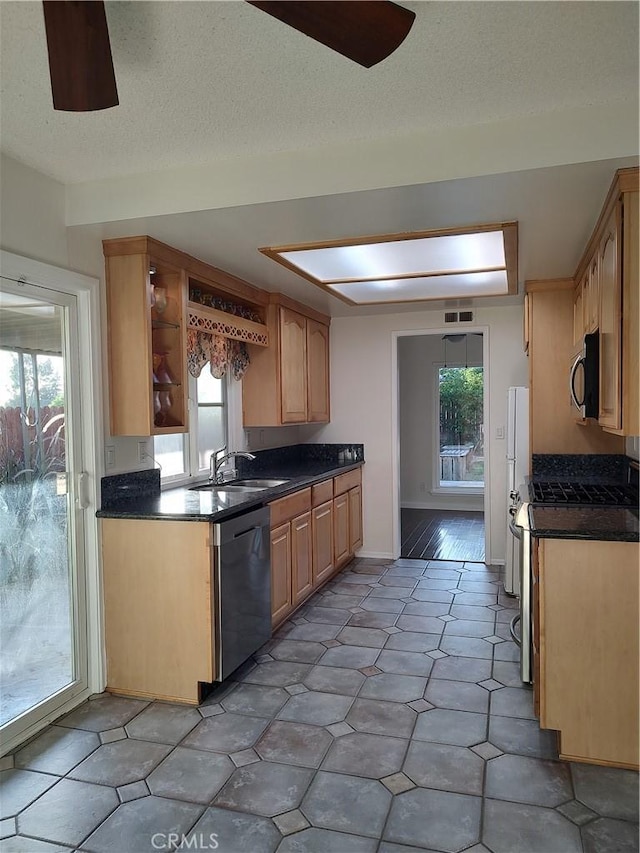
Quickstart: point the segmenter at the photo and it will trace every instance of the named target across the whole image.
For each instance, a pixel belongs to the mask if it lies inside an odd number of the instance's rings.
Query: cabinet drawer
[[[312,507],[315,507],[333,498],[333,478],[326,481],[312,486]]]
[[[361,469],[359,468],[338,476],[334,478],[334,496],[337,496],[361,484]]]
[[[270,522],[272,528],[290,519],[307,511],[311,508],[311,488],[309,487],[270,503],[270,511],[271,515]]]

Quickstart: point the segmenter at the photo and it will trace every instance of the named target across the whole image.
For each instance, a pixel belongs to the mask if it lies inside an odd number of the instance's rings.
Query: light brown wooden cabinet
[[[314,586],[318,586],[333,575],[335,569],[334,550],[333,498],[320,505],[313,508],[312,513],[312,534],[313,574]]]
[[[286,523],[271,529],[270,539],[271,555],[271,601],[272,625],[281,622],[292,609],[292,545],[291,522]]]
[[[306,323],[307,381],[307,422],[326,423],[330,421],[329,378],[329,326],[315,320],[308,318]]]
[[[560,758],[637,769],[639,760],[638,730],[639,704],[638,570],[639,548],[638,543],[543,539],[538,542],[534,590],[535,692],[541,727],[560,731]]]
[[[123,250],[122,241],[104,241],[106,271],[110,409],[110,429],[112,435],[158,435],[184,432],[188,430],[187,410],[186,335],[185,331],[186,279],[184,271],[151,253],[153,245],[140,244],[136,254],[117,254]]]
[[[361,468],[351,471],[294,493],[271,503],[272,624],[275,628],[310,595],[345,565],[362,545]]]
[[[362,512],[361,469],[358,468],[334,478],[334,560],[336,568],[340,567],[352,557],[355,552],[362,544]]]
[[[254,354],[251,366],[243,378],[243,426],[252,427],[329,421],[329,318],[280,294],[271,294],[267,314],[267,323],[271,343],[269,347]]]
[[[600,352],[599,412],[598,421],[601,426],[619,430],[622,426],[621,364],[621,312],[622,308],[619,245],[619,236],[621,211],[620,206],[616,204],[606,223],[597,251],[600,274],[600,325],[599,330]]]
[[[362,491],[361,486],[357,486],[349,490],[348,494],[349,498],[349,549],[351,555],[363,545],[362,520]]]
[[[313,589],[312,544],[312,525],[311,512],[307,512],[291,521],[291,529],[292,575],[291,579],[292,599],[292,607],[296,607],[309,596]]]
[[[600,216],[572,279],[526,282],[525,307],[525,350],[530,355],[531,419],[531,448],[533,453],[624,453],[624,442],[614,438],[640,435],[640,378],[638,366],[640,346],[640,259],[639,169],[618,169],[603,207]],[[599,420],[582,420],[570,404],[567,381],[569,368],[581,348],[584,335],[596,331],[600,333]]]
[[[576,352],[573,346],[574,284],[570,278],[565,280],[533,281],[525,282],[529,300],[530,335],[529,354],[529,382],[531,403],[529,409],[531,454],[616,454],[624,452],[624,441],[620,436],[606,434],[594,420],[582,420],[577,409],[571,403],[568,382],[570,367]]]
[[[334,498],[333,504],[334,520],[334,563],[336,567],[341,567],[348,559],[350,555],[349,544],[349,496],[347,492]]]
[[[209,524],[162,520],[105,519],[101,520],[105,637],[107,669],[107,690],[114,693],[198,704],[200,700],[199,682],[210,683],[217,679],[213,628],[216,603],[212,582],[211,529]]]
[[[188,431],[187,327],[244,341],[257,351],[269,347],[269,335],[266,325],[188,301],[189,288],[211,295],[216,295],[253,309],[260,317],[269,295],[246,282],[147,236],[136,236],[103,241],[107,289],[110,413],[112,435],[159,435]]]
[[[279,359],[281,383],[281,402],[280,419],[283,424],[305,422],[307,418],[307,347],[306,318],[300,314],[282,306],[279,311]]]
[[[637,168],[618,170],[595,228],[576,271],[577,293],[582,290],[582,335],[599,329],[600,374],[598,423],[603,430],[623,436],[634,436],[640,433],[640,380],[638,368],[638,353],[640,345],[639,316],[640,265],[639,258],[640,226],[639,211],[639,172]],[[574,339],[581,340],[579,322],[574,321]]]

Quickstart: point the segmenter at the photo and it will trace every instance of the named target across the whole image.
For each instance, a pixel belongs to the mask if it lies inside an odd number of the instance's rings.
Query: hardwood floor
[[[401,557],[405,558],[470,561],[475,562],[483,562],[485,557],[484,544],[484,514],[480,512],[453,511],[416,509],[401,509]]]

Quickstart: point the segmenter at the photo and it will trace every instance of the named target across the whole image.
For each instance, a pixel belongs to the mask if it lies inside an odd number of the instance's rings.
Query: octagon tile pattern
[[[0,764],[1,837],[4,851],[32,853],[71,851],[135,853],[157,849],[159,834],[172,835],[171,849],[190,850],[215,837],[220,853],[458,853],[536,853],[562,849],[563,853],[638,853],[638,777],[635,772],[559,761],[554,732],[541,730],[533,712],[532,693],[519,681],[518,652],[507,631],[515,602],[502,594],[499,570],[479,564],[402,559],[394,562],[356,559],[278,630],[273,639],[197,708],[104,695],[94,697],[17,750]]]

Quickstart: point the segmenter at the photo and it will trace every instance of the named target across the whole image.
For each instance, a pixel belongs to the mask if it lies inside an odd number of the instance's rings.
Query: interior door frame
[[[481,333],[483,338],[483,412],[485,443],[485,463],[483,508],[485,528],[485,562],[489,563],[491,559],[491,461],[490,438],[492,434],[489,401],[490,397],[489,326],[474,325],[461,327],[453,324],[447,328],[409,329],[392,332],[392,346],[391,350],[392,360],[391,392],[392,410],[391,426],[392,442],[392,511],[393,517],[392,546],[394,558],[399,558],[401,551],[400,439],[400,410],[398,362],[398,342],[400,337],[439,336],[447,334],[460,334]]]
[[[1,744],[0,755],[10,751],[64,713],[81,703],[93,693],[102,692],[105,686],[106,663],[105,659],[99,531],[96,514],[100,498],[100,479],[103,473],[104,443],[103,430],[101,330],[100,321],[100,283],[98,279],[8,252],[0,249],[0,276],[19,286],[26,285],[43,288],[76,297],[78,334],[77,343],[80,355],[79,374],[79,409],[76,424],[82,450],[81,469],[86,475],[83,487],[85,505],[83,531],[85,566],[84,600],[86,613],[87,661],[87,686],[76,693],[64,704],[46,712],[15,735],[11,735]]]

